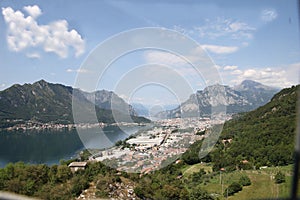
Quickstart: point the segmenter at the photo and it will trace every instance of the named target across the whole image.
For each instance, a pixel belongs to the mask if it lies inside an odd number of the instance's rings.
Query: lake
[[[105,148],[113,146],[114,143],[119,140],[123,140],[130,135],[135,133],[142,128],[138,126],[132,127],[122,127],[122,129],[116,126],[109,126],[104,128],[102,134],[99,129],[93,128],[79,130],[79,135],[76,130],[54,130],[32,131],[0,131],[0,166],[1,168],[10,162],[15,162],[22,161],[26,163],[31,163],[38,164],[43,163],[49,165],[58,164],[61,159],[67,160],[76,157],[80,151],[86,148]]]

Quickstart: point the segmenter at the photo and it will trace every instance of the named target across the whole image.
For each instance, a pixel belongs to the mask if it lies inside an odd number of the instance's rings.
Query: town
[[[130,122],[132,123],[124,122],[118,122],[110,124],[101,122],[95,123],[75,123],[77,124],[71,123],[63,124],[54,122],[44,123],[38,121],[32,120],[25,121],[23,120],[7,120],[7,123],[15,124],[4,128],[0,128],[0,130],[9,131],[19,131],[34,130],[38,131],[47,130],[71,130],[76,128],[77,129],[85,129],[94,128],[98,127],[103,128],[107,126],[128,126],[126,127],[133,126],[144,126],[147,124],[143,123],[138,123]]]
[[[182,153],[186,151],[190,145],[196,141],[207,137],[207,130],[214,124],[222,123],[219,121],[213,121],[208,118],[177,118],[175,119],[168,119],[157,121],[155,122],[153,127],[138,134],[132,135],[125,140],[117,142],[115,146],[98,152],[89,158],[90,161],[100,161],[121,171],[147,173],[165,166],[178,159]]]

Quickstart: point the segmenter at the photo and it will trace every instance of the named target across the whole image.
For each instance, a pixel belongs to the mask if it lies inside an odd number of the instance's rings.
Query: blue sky
[[[65,1],[1,0],[0,5],[1,9],[0,26],[0,91],[16,83],[32,83],[41,79],[51,82],[60,83],[73,86],[79,73],[88,73],[81,68],[82,64],[99,44],[117,34],[134,28],[153,27],[161,27],[176,31],[198,42],[215,65],[224,84],[229,85],[235,85],[246,79],[251,79],[275,87],[287,87],[298,83],[300,62],[299,34],[297,8],[297,1],[293,0],[287,1],[278,0],[262,1],[258,0],[252,1],[191,1],[161,1],[115,0],[105,1],[63,0]],[[208,84],[203,77],[195,75],[182,60],[172,54],[155,50],[140,50],[121,57],[112,64],[97,86],[98,89],[114,90],[119,79],[129,71],[141,65],[154,62],[176,68],[182,76],[189,80],[193,91],[201,89]],[[167,92],[155,85],[155,87],[145,87],[131,94],[131,101],[138,101],[146,103],[155,102],[160,105],[165,101],[172,103],[178,103],[171,92]],[[165,97],[152,95],[156,93],[165,93]],[[125,94],[118,94],[126,98],[130,98]],[[125,41],[119,45],[127,45]],[[185,93],[183,98],[188,98]]]

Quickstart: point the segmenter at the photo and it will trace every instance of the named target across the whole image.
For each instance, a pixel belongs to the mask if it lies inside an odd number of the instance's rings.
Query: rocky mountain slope
[[[90,112],[89,109],[94,106],[91,101],[92,93],[83,92],[77,89],[59,84],[55,84],[49,83],[43,80],[41,80],[32,84],[26,84],[22,85],[16,84],[5,90],[0,92],[0,123],[2,127],[8,126],[12,123],[18,121],[25,121],[32,120],[42,122],[44,123],[49,122],[66,124],[73,123],[72,106],[72,95],[74,94],[75,98],[74,98],[78,108],[83,112]],[[119,104],[116,108],[121,109],[116,111],[119,115],[124,115],[124,111],[128,110],[129,105],[125,103],[123,99],[119,98],[117,95],[107,91],[97,91],[95,94],[95,105],[98,121],[108,123],[113,123],[114,121],[110,107],[111,98],[114,96],[114,103]],[[144,118],[133,116],[133,119],[139,121],[149,121]],[[90,119],[86,118],[83,122],[89,122]],[[133,109],[130,114],[134,114]]]
[[[196,93],[191,95],[188,100],[184,102],[179,106],[175,109],[159,113],[156,117],[163,118],[189,117],[206,116],[210,116],[212,106],[226,106],[226,113],[230,114],[235,113],[244,112],[252,110],[267,103],[278,90],[278,89],[267,86],[254,81],[249,80],[245,80],[239,85],[232,88],[232,87],[220,85],[214,85],[206,87],[204,90],[197,91]]]
[[[149,108],[148,108],[142,104],[140,103],[132,103],[132,106],[136,112],[139,116],[143,116],[148,117],[149,115]]]
[[[124,100],[114,93],[115,92],[105,90],[102,90],[98,91],[90,93],[86,92],[82,92],[84,95],[89,101],[94,102],[94,104],[100,108],[110,110],[117,110],[123,113],[129,113],[130,115],[137,116],[137,114],[136,112],[131,105],[127,104]]]

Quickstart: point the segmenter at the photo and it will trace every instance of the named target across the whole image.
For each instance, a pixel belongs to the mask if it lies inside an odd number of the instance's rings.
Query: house
[[[248,160],[247,160],[240,161],[244,164],[248,164],[250,162]]]
[[[73,173],[79,170],[84,170],[86,168],[87,164],[87,162],[73,162],[68,165],[68,166],[71,170]]]

